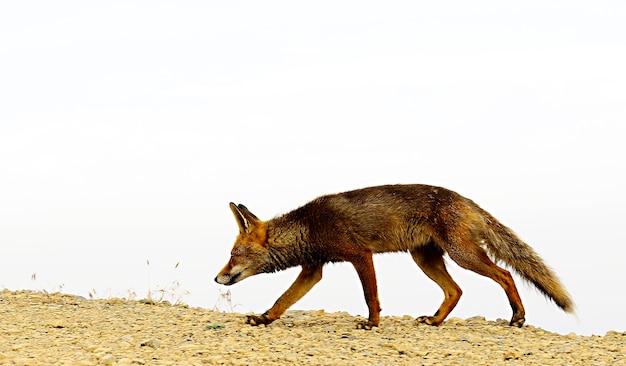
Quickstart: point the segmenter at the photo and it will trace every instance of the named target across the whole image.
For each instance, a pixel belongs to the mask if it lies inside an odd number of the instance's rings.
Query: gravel
[[[488,321],[481,317],[465,319],[451,318],[439,327],[416,325],[412,317],[382,317],[380,326],[369,331],[355,329],[356,318],[346,313],[327,313],[323,311],[289,311],[280,319],[268,327],[254,327],[244,324],[244,315],[183,306],[172,306],[165,303],[149,304],[121,299],[91,300],[68,294],[2,290],[0,294],[0,365],[284,365],[288,364],[311,365],[572,365],[626,365],[626,332],[609,331],[603,336],[560,335],[527,325],[521,328],[510,327],[507,320]]]

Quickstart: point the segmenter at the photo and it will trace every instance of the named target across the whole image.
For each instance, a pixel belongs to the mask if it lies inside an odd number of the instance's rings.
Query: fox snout
[[[240,281],[249,276],[249,271],[246,270],[246,268],[240,265],[233,265],[232,261],[228,261],[230,262],[219,272],[215,278],[215,282],[220,284],[229,286],[234,284]]]
[[[239,273],[231,274],[232,273],[221,274],[221,273],[216,276],[214,280],[218,283],[220,284],[229,286],[239,281],[242,272],[237,272]]]

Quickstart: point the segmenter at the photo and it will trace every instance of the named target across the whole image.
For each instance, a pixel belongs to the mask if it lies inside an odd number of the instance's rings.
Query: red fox
[[[492,279],[504,289],[514,312],[509,325],[520,327],[525,323],[525,311],[511,274],[495,264],[488,255],[510,267],[535,286],[565,312],[574,313],[574,303],[556,275],[528,245],[518,238],[516,234],[471,200],[445,188],[425,185],[385,185],[322,196],[293,211],[267,221],[261,221],[243,205],[229,204],[240,230],[227,264],[216,276],[215,281],[220,284],[231,285],[253,275],[273,272],[300,265],[301,272],[295,281],[267,312],[261,315],[248,315],[245,322],[251,325],[269,324],[277,319],[292,305],[300,299],[321,279],[324,263],[348,261],[354,266],[360,279],[369,312],[368,320],[357,323],[357,328],[368,329],[379,325],[380,307],[372,255],[376,253],[408,251],[425,274],[440,286],[444,294],[444,301],[434,315],[417,317],[417,322],[436,326],[440,325],[459,301],[462,291],[446,270],[443,257],[445,253],[460,266]]]

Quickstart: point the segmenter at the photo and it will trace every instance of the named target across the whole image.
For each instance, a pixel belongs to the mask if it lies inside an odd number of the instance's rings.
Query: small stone
[[[140,346],[145,347],[151,347],[155,349],[158,348],[159,344],[160,343],[156,340],[152,339],[149,339],[142,342],[141,342]]]
[[[106,354],[106,355],[101,358],[100,357],[99,364],[106,365],[113,365],[115,362],[115,358],[114,356],[110,354]]]
[[[504,359],[505,360],[517,360],[521,359],[523,355],[521,352],[517,351],[507,351],[503,353]]]
[[[486,318],[482,316],[473,316],[475,317],[471,317],[465,320],[468,322],[485,322],[486,320]]]
[[[464,325],[466,324],[466,320],[463,319],[458,317],[452,317],[445,321],[446,324],[449,325]]]
[[[130,336],[124,336],[120,338],[120,341],[128,343],[131,343],[133,340],[134,339]]]
[[[320,355],[320,352],[318,350],[314,349],[312,349],[308,350],[305,354],[308,356],[316,356]]]
[[[499,318],[495,320],[496,324],[504,326],[509,326],[509,320],[504,319],[500,318]]]

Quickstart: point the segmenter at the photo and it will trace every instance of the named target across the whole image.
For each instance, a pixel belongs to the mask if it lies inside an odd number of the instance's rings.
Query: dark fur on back
[[[269,238],[275,236],[276,244],[294,242],[299,243],[299,248],[311,253],[311,259],[316,258],[321,262],[345,260],[342,253],[333,253],[331,241],[344,240],[349,241],[361,247],[368,247],[374,252],[405,251],[424,244],[431,240],[435,230],[445,234],[446,223],[436,220],[437,211],[446,211],[441,202],[452,202],[452,197],[460,198],[456,193],[442,188],[420,185],[387,185],[389,186],[372,187],[330,195],[322,196],[286,214],[268,221]],[[445,213],[446,217],[453,218],[451,214]]]

